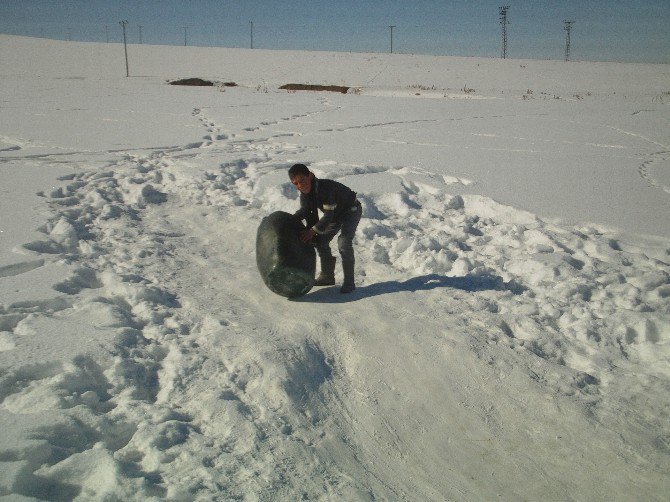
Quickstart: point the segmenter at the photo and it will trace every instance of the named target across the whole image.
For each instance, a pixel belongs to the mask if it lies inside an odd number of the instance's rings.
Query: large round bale
[[[299,234],[305,228],[301,221],[290,214],[282,211],[276,211],[263,219],[257,231],[256,248],[256,259],[258,269],[265,284],[276,294],[290,298],[304,295],[313,287],[316,267],[316,254],[313,246],[300,241]]]

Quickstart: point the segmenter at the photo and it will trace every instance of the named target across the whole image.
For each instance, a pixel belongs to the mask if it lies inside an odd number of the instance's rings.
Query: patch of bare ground
[[[312,91],[320,91],[337,92],[341,93],[346,94],[351,87],[346,86],[326,85],[300,84],[285,84],[278,89],[293,91],[303,90]]]
[[[171,85],[194,86],[212,86],[217,85],[217,83],[215,82],[199,78],[188,78],[184,79],[176,80],[168,82]],[[235,87],[238,85],[234,82],[225,82],[218,84],[225,87]]]

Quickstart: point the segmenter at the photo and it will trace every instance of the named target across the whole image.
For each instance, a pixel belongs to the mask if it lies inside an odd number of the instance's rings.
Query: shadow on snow
[[[339,294],[339,286],[317,289],[302,297],[291,299],[296,302],[333,303],[345,303],[376,296],[402,292],[428,291],[438,288],[449,288],[472,292],[491,290],[498,291],[509,291],[517,296],[527,290],[524,286],[514,281],[505,282],[501,277],[489,275],[483,275],[460,277],[451,277],[434,274],[429,274],[402,281],[387,281],[359,287],[353,292],[349,294]]]

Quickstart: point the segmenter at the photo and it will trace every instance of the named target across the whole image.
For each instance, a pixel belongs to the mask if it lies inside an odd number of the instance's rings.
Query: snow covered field
[[[126,78],[122,46],[51,41],[0,35],[0,495],[9,500],[231,500],[666,500],[670,486],[670,66],[399,55],[290,52],[182,47],[129,46],[131,78]],[[338,287],[318,288],[292,302],[265,288],[255,266],[255,235],[261,218],[274,210],[297,210],[297,195],[285,172],[295,162],[305,162],[317,175],[342,181],[358,191],[364,210],[356,241],[358,290],[342,296]],[[348,86],[348,94],[279,91],[287,82]],[[170,87],[165,80],[195,77],[238,83],[238,87]]]

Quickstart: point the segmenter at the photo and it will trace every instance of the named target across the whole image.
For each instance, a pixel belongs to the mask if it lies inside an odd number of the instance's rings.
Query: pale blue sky
[[[502,1],[480,0],[374,0],[364,1],[342,0],[291,0],[275,1],[253,0],[0,0],[0,33],[89,41],[120,42],[122,35],[119,20],[128,20],[128,41],[138,44],[141,26],[143,43],[183,45],[185,40],[188,45],[239,47],[249,47],[252,20],[254,48],[386,52],[390,49],[390,25],[396,26],[393,30],[393,52],[469,56],[500,57],[502,44],[499,5],[508,5],[508,58],[563,59],[565,48],[564,20],[575,20],[571,33],[571,59],[639,62],[670,63],[670,0],[517,0]]]

